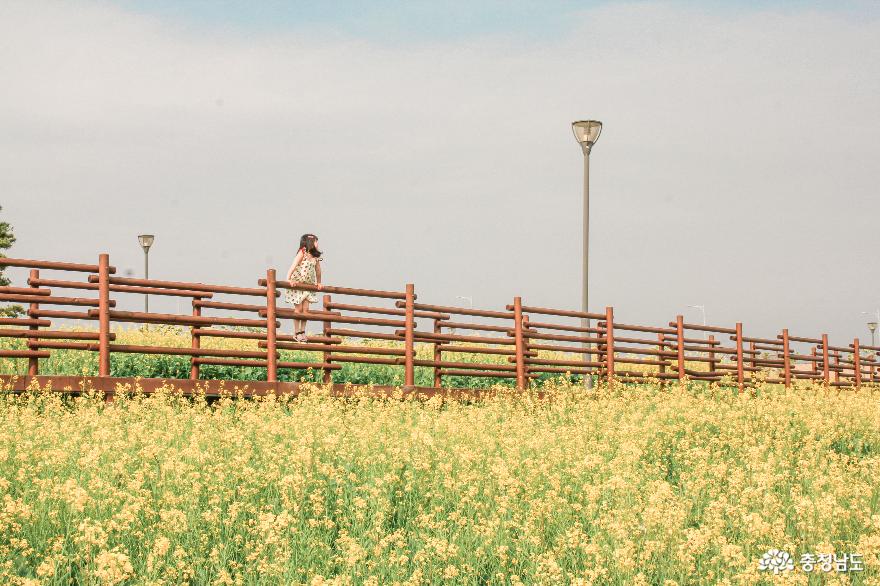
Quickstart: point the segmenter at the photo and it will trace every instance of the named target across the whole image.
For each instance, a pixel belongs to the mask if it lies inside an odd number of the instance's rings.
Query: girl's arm
[[[287,273],[286,280],[290,281],[294,271],[303,258],[303,251],[299,250],[294,260]]]
[[[317,262],[316,265],[316,272],[317,286],[319,290],[322,288],[322,279],[321,266],[321,262]]]

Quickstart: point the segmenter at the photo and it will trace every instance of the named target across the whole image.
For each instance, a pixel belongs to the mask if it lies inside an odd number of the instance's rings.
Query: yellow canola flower
[[[330,397],[318,384],[294,400],[186,399],[171,387],[149,397],[132,390],[110,404],[97,397],[62,399],[48,388],[0,399],[0,583],[62,583],[73,570],[79,583],[210,584],[401,584],[461,583],[548,584],[806,584],[806,574],[798,567],[783,577],[771,577],[757,566],[762,555],[772,548],[788,551],[798,563],[802,554],[861,554],[865,569],[847,576],[828,573],[825,584],[853,578],[870,585],[880,578],[880,517],[873,474],[880,462],[880,391],[867,387],[858,392],[805,385],[788,390],[767,385],[747,394],[717,387],[636,385],[593,390],[554,382],[537,393],[499,393],[466,402]]]

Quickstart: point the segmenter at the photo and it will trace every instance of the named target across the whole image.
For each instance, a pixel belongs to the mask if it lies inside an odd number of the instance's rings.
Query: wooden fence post
[[[613,385],[615,373],[614,352],[614,331],[613,308],[607,305],[605,318],[606,324],[606,340],[605,344],[606,348],[605,352],[606,362],[606,377],[609,387]]]
[[[329,364],[332,359],[332,354],[331,350],[332,346],[329,342],[325,342],[325,349],[322,355],[322,360],[324,364]],[[322,382],[326,384],[328,383],[332,383],[332,370],[324,366],[322,376]],[[325,338],[330,338],[330,331],[332,327],[332,323],[324,320],[322,328],[322,333]],[[330,311],[329,309],[331,302],[331,295],[324,294],[323,299],[323,305],[324,311]]]
[[[853,344],[853,363],[854,370],[855,386],[857,389],[861,387],[861,364],[859,343],[859,339],[855,337]]]
[[[414,284],[406,284],[405,299],[405,387],[414,387],[414,288]]]
[[[834,382],[839,384],[840,380],[840,368],[839,370],[840,362],[840,352],[836,350],[832,352],[832,356],[834,368],[833,373],[834,371]]]
[[[442,384],[441,368],[435,364],[433,368],[433,384],[434,388],[440,388]],[[442,351],[440,348],[440,341],[435,339],[433,343],[433,360],[436,364],[442,360]],[[442,326],[439,318],[434,318],[433,323],[433,333],[438,334],[442,334]]]
[[[523,335],[523,348],[524,360],[523,371],[525,388],[528,389],[531,385],[531,381],[529,365],[525,361],[525,357],[529,355],[530,349],[529,340],[531,339]],[[522,320],[522,326],[523,332],[530,330],[529,318],[529,314],[524,314]]]
[[[30,357],[28,360],[28,376],[35,376],[39,374],[39,362],[37,357]],[[32,269],[29,274],[28,285],[32,288],[38,288],[38,285],[35,284],[39,278],[39,269]],[[28,316],[33,317],[30,313],[39,311],[39,304],[33,301],[29,306]],[[35,348],[31,346],[38,343],[40,339],[34,338],[28,338],[28,349],[34,350]],[[28,330],[38,330],[39,326],[37,325],[30,325]]]
[[[715,338],[713,334],[708,335],[709,350],[708,352],[709,364],[709,372],[712,373],[716,372],[716,364],[714,346],[715,348]]]
[[[522,305],[521,297],[518,296],[514,298],[514,323],[516,378],[516,388],[521,391],[526,389],[524,344]]]
[[[830,363],[828,343],[828,334],[822,334],[822,342],[823,364],[823,379],[825,384],[828,385],[830,382],[829,369]]]
[[[784,385],[788,389],[791,385],[791,365],[790,348],[789,331],[787,328],[782,330],[783,352]]]
[[[99,319],[99,376],[110,376],[110,352],[109,348],[110,328],[109,303],[109,254],[104,253],[99,255],[99,261],[98,265],[99,303],[98,311]]]
[[[677,347],[678,375],[679,380],[683,380],[685,376],[685,366],[684,343],[684,337],[683,316],[679,314],[676,319]]]
[[[742,322],[736,322],[735,332],[737,359],[737,378],[738,388],[741,393],[744,389],[744,380],[743,347]]]
[[[267,364],[267,382],[277,382],[277,356],[276,301],[276,269],[267,269],[266,282],[266,342]]]
[[[757,351],[755,342],[749,342],[750,358],[750,364],[752,368],[757,368]]]
[[[197,361],[197,356],[193,355],[191,359],[190,380],[198,380],[200,376],[200,365]],[[191,326],[191,349],[200,349],[200,336],[195,334],[195,330],[201,327],[195,324]],[[202,299],[198,298],[192,298],[192,314],[195,318],[201,316],[201,308],[197,303]]]
[[[663,333],[657,333],[658,341],[658,349],[660,353],[665,353],[667,347],[664,335]],[[658,367],[658,371],[660,375],[666,375],[666,365],[667,357],[661,354],[658,357],[661,363]],[[661,376],[660,381],[661,387],[665,382],[665,377]]]

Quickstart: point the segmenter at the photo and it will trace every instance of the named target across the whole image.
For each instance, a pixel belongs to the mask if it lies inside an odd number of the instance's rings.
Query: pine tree
[[[0,257],[5,257],[4,251],[9,249],[16,240],[12,226],[3,220],[0,224]],[[0,307],[0,316],[7,317],[16,317],[21,315],[25,312],[20,305],[12,305],[4,307]],[[4,287],[10,285],[11,281],[6,276],[0,267],[0,287]],[[2,211],[2,206],[0,206],[0,211]]]

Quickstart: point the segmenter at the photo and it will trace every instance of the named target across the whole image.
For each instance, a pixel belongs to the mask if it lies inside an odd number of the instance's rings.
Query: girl
[[[320,260],[322,252],[317,248],[318,238],[313,234],[304,234],[301,238],[298,252],[287,274],[287,280],[293,282],[307,283],[316,285],[318,290],[322,290]],[[318,302],[315,293],[310,291],[286,289],[285,294],[285,300],[293,305],[295,310],[303,313],[308,312],[309,302]],[[308,342],[305,332],[306,326],[306,319],[294,319],[294,339],[299,342]]]

